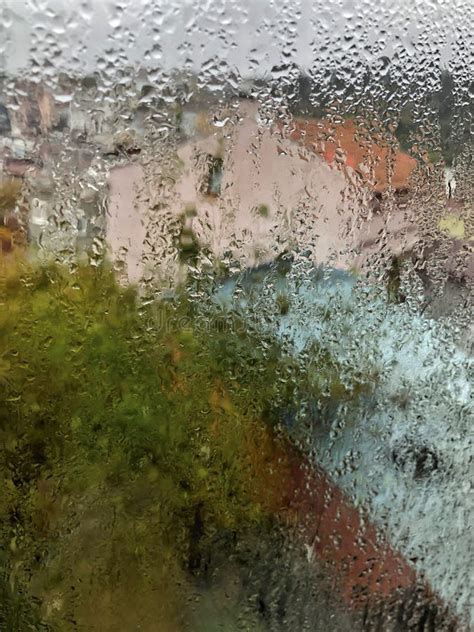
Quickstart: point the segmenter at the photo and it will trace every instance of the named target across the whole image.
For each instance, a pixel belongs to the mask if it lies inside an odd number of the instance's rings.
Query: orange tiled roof
[[[385,143],[365,140],[358,136],[359,129],[355,121],[348,119],[337,124],[333,124],[325,120],[296,118],[294,122],[294,128],[289,138],[322,155],[329,164],[338,164],[351,168],[366,181],[371,183],[375,191],[383,191],[387,189],[390,183],[395,189],[403,189],[409,187],[410,178],[417,165],[416,160],[404,152],[399,150],[395,151]]]

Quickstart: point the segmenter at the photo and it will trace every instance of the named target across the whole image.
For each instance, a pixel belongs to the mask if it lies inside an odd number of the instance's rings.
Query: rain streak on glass
[[[472,126],[474,9],[470,1],[327,0],[0,0],[0,632],[363,632],[466,632],[473,628],[473,299],[474,257]]]

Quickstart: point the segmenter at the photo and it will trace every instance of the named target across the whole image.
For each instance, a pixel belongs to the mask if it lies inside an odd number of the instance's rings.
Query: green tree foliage
[[[8,630],[34,629],[20,596],[25,588],[42,603],[42,620],[68,630],[65,621],[79,620],[84,629],[133,629],[115,626],[143,605],[143,620],[166,621],[165,630],[179,629],[185,617],[190,581],[205,568],[206,553],[215,534],[266,527],[281,498],[286,472],[278,442],[262,420],[278,386],[279,351],[263,353],[244,330],[230,331],[208,323],[210,331],[196,329],[191,310],[185,298],[143,306],[133,289],[119,287],[108,268],[79,268],[73,273],[55,265],[39,268],[22,264],[2,266],[1,284],[4,300],[0,318],[0,425],[2,494],[0,498],[1,540],[5,552],[6,575],[1,589],[6,600],[0,611]],[[98,611],[110,615],[93,623]],[[89,608],[92,597],[97,608]]]
[[[276,410],[294,407],[297,383],[337,398],[351,397],[339,381],[337,362],[316,354],[309,376],[300,380],[297,366],[274,341],[252,331],[237,316],[208,314],[203,321],[184,291],[170,300],[143,302],[133,288],[118,285],[109,267],[79,267],[73,271],[54,264],[43,266],[3,261],[0,268],[2,307],[0,314],[0,473],[3,491],[0,497],[0,543],[4,553],[0,592],[0,629],[22,632],[29,630],[129,630],[180,630],[197,617],[193,602],[197,584],[209,574],[217,541],[227,556],[245,533],[260,541],[274,531],[292,483],[291,466],[284,438],[275,430]],[[259,629],[255,622],[245,629]],[[227,611],[225,621],[235,616]]]

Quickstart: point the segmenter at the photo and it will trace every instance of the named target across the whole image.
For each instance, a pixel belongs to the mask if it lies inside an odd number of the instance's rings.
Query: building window
[[[215,197],[220,196],[223,173],[223,162],[222,158],[209,155],[207,162],[207,176],[204,183],[204,193],[210,196]]]

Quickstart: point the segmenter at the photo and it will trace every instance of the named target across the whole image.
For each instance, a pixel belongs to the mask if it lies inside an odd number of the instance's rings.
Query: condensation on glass
[[[2,0],[0,12],[0,631],[194,632],[229,631],[467,631],[474,625],[472,570],[474,566],[472,480],[472,313],[474,224],[472,210],[472,56],[473,8],[470,2],[198,0]]]

